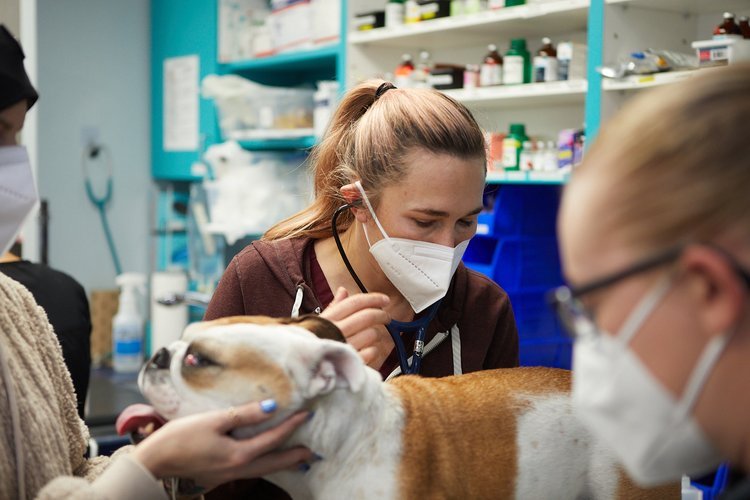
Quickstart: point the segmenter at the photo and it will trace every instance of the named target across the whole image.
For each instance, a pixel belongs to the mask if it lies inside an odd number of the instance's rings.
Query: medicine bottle
[[[465,66],[464,77],[464,81],[463,88],[466,90],[471,90],[476,89],[479,85],[480,65],[469,64]]]
[[[542,39],[543,46],[537,52],[534,58],[534,82],[544,82],[557,81],[558,77],[558,69],[557,52],[555,48],[552,44],[550,38],[546,37]]]
[[[723,22],[717,26],[714,32],[714,37],[720,37],[730,35],[742,35],[740,28],[735,21],[735,15],[730,12],[725,12],[723,15]]]
[[[385,9],[385,26],[390,27],[402,25],[404,24],[405,12],[404,0],[389,0]]]
[[[422,50],[419,55],[419,61],[414,70],[412,78],[414,88],[429,88],[429,77],[434,66],[429,52]]]
[[[526,47],[526,39],[511,39],[509,50],[505,54],[503,69],[503,84],[508,85],[522,84],[531,82],[531,74],[532,70],[530,58],[530,54]]]
[[[503,81],[502,73],[503,69],[503,61],[502,56],[498,53],[496,45],[490,44],[488,47],[488,53],[486,54],[480,67],[479,85],[482,87],[501,85]]]
[[[419,4],[416,0],[405,0],[405,23],[410,24],[420,22],[421,18],[421,8]]]
[[[505,171],[516,171],[520,169],[520,157],[522,146],[528,139],[525,130],[525,125],[515,123],[510,125],[509,134],[503,139],[502,156],[502,164]]]
[[[742,35],[744,39],[750,39],[750,24],[748,16],[743,16],[739,18],[739,27]]]
[[[411,55],[407,53],[402,55],[402,61],[394,72],[394,82],[397,87],[408,88],[412,86],[413,80],[414,66]]]

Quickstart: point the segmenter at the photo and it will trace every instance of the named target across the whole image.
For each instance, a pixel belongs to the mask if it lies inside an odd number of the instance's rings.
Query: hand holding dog
[[[131,455],[158,478],[176,477],[192,479],[196,484],[208,489],[236,479],[253,478],[295,466],[313,459],[313,453],[306,448],[297,447],[281,451],[274,451],[308,416],[308,412],[299,412],[275,427],[251,438],[240,440],[230,437],[229,432],[235,428],[250,425],[256,425],[272,417],[276,403],[269,401],[260,403],[256,402],[234,408],[213,411],[177,419],[169,422],[138,445]]]
[[[341,287],[337,290],[332,303],[321,313],[322,317],[335,323],[349,343],[356,349],[366,364],[375,369],[379,369],[393,348],[393,342],[386,329],[381,327],[390,322],[390,316],[382,309],[389,304],[389,299],[386,295],[379,293],[360,293],[350,296],[345,288]]]

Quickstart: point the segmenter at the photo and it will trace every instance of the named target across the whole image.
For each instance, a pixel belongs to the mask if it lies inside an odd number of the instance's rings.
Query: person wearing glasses
[[[619,455],[628,473],[644,487],[681,479],[681,475],[700,476],[725,461],[747,473],[750,469],[750,194],[750,137],[747,130],[750,113],[750,65],[738,64],[695,76],[688,81],[637,97],[604,127],[565,190],[559,216],[559,234],[564,273],[569,286],[554,291],[553,300],[564,323],[575,336],[573,368],[573,399],[580,418]],[[750,481],[739,485],[731,498],[750,498]]]

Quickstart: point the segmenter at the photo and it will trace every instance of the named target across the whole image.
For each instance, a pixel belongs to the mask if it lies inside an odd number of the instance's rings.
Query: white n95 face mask
[[[0,248],[3,254],[11,247],[25,220],[36,204],[38,196],[26,148],[22,146],[0,147]]]
[[[680,480],[682,474],[697,475],[709,472],[721,463],[721,458],[690,413],[710,373],[727,343],[729,335],[717,337],[707,345],[689,379],[681,399],[677,400],[650,372],[627,345],[671,288],[671,279],[665,279],[657,284],[641,301],[626,320],[618,335],[614,337],[605,332],[590,332],[576,340],[574,348],[572,397],[577,414],[618,456],[630,476],[642,486],[648,487]]]
[[[358,180],[355,184],[362,195],[363,200],[384,238],[371,245],[365,228],[365,235],[370,246],[370,252],[373,256],[386,276],[410,304],[415,313],[419,313],[445,296],[453,276],[469,243],[469,239],[459,243],[456,247],[452,247],[421,241],[399,238],[389,238],[377,217],[361,184]]]

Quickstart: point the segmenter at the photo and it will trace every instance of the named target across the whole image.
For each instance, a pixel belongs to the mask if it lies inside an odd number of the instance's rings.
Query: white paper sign
[[[164,118],[163,137],[164,151],[196,151],[199,146],[199,56],[193,55],[180,57],[168,58],[164,60],[164,77],[163,114]]]

